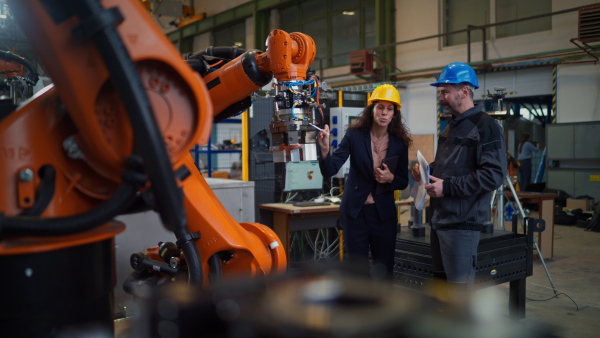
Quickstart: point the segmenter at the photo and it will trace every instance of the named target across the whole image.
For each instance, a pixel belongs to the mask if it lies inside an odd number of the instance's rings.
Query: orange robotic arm
[[[205,58],[223,56],[233,54],[236,58],[220,66],[219,61],[215,62],[218,68],[214,69],[209,63],[196,64],[194,68],[202,75],[207,87],[214,106],[215,121],[220,121],[249,107],[249,100],[243,101],[252,93],[269,83],[273,77],[279,81],[300,81],[306,79],[309,65],[313,62],[316,54],[316,47],[313,39],[309,36],[298,32],[290,33],[280,30],[274,30],[268,36],[266,46],[266,52],[262,53],[257,50],[248,50],[237,56],[238,49],[221,48],[221,49],[210,48],[206,51],[188,56],[188,62],[202,62]]]
[[[0,51],[0,74],[5,76],[4,82],[10,87],[11,91],[10,95],[15,105],[21,102],[27,95],[26,91],[28,87],[36,84],[38,80],[38,73],[30,62],[24,58],[10,52]],[[27,69],[27,76],[23,77],[25,69]],[[4,116],[3,111],[0,115],[0,119]]]
[[[8,53],[0,51],[0,74],[4,74],[8,78],[16,76],[22,76],[24,68],[24,65],[12,60],[5,57]]]
[[[303,34],[275,31],[265,53],[250,51],[203,77],[192,70],[158,28],[138,1],[88,0],[48,2],[32,0],[9,1],[10,7],[54,83],[0,121],[1,162],[0,171],[0,269],[14,277],[0,294],[0,302],[12,310],[10,316],[1,315],[0,326],[11,332],[28,326],[16,319],[44,320],[54,326],[43,326],[56,332],[56,326],[113,319],[111,306],[90,305],[92,300],[109,302],[114,281],[109,272],[112,262],[110,243],[123,226],[111,220],[116,216],[128,212],[141,201],[158,211],[165,226],[175,234],[175,244],[160,252],[157,248],[132,257],[132,266],[146,275],[156,272],[171,279],[182,275],[193,285],[201,287],[220,278],[261,276],[285,270],[287,262],[281,242],[270,228],[254,223],[237,223],[227,212],[198,171],[188,151],[195,145],[207,143],[213,119],[223,111],[265,84],[243,74],[259,74],[270,81],[270,73],[285,81],[302,78],[314,56],[314,41]],[[94,263],[56,273],[41,273],[65,268],[64,260],[73,258]],[[66,302],[78,309],[95,308],[75,318],[61,308]],[[59,293],[43,285],[60,285],[66,281],[76,284]],[[82,297],[77,282],[89,285],[101,285]],[[49,294],[45,298],[26,289],[35,285]],[[44,313],[35,318],[29,311],[39,307]],[[80,280],[82,273],[91,278],[87,283]],[[6,291],[20,296],[14,301]],[[24,265],[33,272],[21,273]],[[41,299],[47,300],[43,307],[37,306]],[[51,301],[54,295],[60,295],[60,301]],[[40,254],[49,259],[38,260]],[[22,298],[29,293],[32,299]]]
[[[275,78],[274,113],[270,127],[274,146],[270,150],[273,154],[274,162],[317,160],[316,138],[316,129],[310,125],[321,124],[324,118],[318,98],[318,79],[308,67],[315,60],[316,48],[312,37],[297,32],[289,34],[281,30],[274,30],[268,35],[265,53],[256,50],[242,51],[236,48],[221,47],[217,48],[210,47],[205,51],[188,56],[187,60],[206,82],[215,110],[214,120],[217,122],[247,109],[251,103],[250,94],[264,86]],[[318,110],[320,119],[315,115]],[[223,64],[223,59],[229,61]]]

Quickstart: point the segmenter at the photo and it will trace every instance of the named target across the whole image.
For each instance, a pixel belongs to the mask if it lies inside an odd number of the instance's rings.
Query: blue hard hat
[[[465,63],[459,62],[455,62],[447,65],[441,72],[437,82],[431,84],[431,86],[435,86],[437,87],[441,84],[445,83],[452,84],[467,83],[471,85],[476,89],[479,89],[477,76],[475,72],[472,67]]]

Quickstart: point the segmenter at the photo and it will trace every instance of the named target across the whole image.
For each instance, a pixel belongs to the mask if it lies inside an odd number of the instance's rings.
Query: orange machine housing
[[[68,6],[81,3],[66,1],[64,5],[47,8],[47,3],[33,0],[9,1],[9,5],[54,84],[41,91],[0,122],[0,183],[3,188],[0,198],[1,223],[33,221],[34,225],[23,234],[8,225],[0,229],[0,267],[6,273],[15,276],[0,295],[4,310],[0,310],[0,327],[31,328],[33,335],[55,332],[68,325],[98,320],[112,327],[112,309],[109,305],[114,285],[114,254],[112,244],[115,235],[124,230],[124,225],[111,221],[83,232],[52,235],[44,220],[67,220],[72,216],[92,212],[117,194],[127,158],[145,145],[136,143],[134,127],[123,102],[123,94],[116,89],[113,77],[93,40],[77,38],[77,29],[85,23],[76,15],[59,17],[56,13],[70,13]],[[285,271],[287,261],[281,242],[270,228],[256,223],[238,223],[227,212],[196,168],[188,150],[196,144],[207,144],[210,135],[213,118],[225,108],[262,87],[247,77],[240,57],[203,78],[192,70],[153,21],[139,1],[104,0],[99,2],[103,15],[118,12],[122,18],[116,26],[116,31],[136,69],[174,173],[166,180],[174,180],[183,194],[183,205],[188,233],[201,235],[195,242],[203,272],[202,287],[209,285],[209,259],[222,252],[229,252],[233,257],[221,266],[223,278],[258,277]],[[315,55],[315,44],[309,36],[277,30],[270,35],[266,53],[253,53],[259,72],[283,80],[303,78]],[[39,216],[22,216],[40,199],[41,173],[46,166],[56,170],[53,195]],[[139,189],[139,194],[152,193],[154,186],[150,180]],[[60,261],[76,256],[81,265],[72,262],[73,270]],[[89,284],[105,284],[84,292],[84,298],[78,289]],[[30,298],[16,300],[10,293],[32,293]],[[106,16],[98,15],[96,26],[108,25]],[[48,293],[45,298],[30,292],[46,287]],[[208,90],[206,84],[216,78],[220,84]],[[59,292],[46,286],[69,285]],[[146,254],[158,259],[155,247]],[[23,275],[22,267],[36,266]],[[175,174],[176,169],[190,174],[181,176]],[[59,311],[69,313],[58,318]],[[99,304],[90,299],[103,299]],[[153,195],[155,199],[170,197]],[[81,275],[92,276],[81,280]]]

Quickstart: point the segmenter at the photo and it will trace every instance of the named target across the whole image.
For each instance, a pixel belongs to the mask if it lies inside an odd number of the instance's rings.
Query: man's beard
[[[462,102],[462,101],[459,94],[456,94],[453,101],[454,105],[449,104],[443,106],[444,112],[446,114],[450,114],[454,116],[458,116],[460,114],[457,108],[461,106]]]

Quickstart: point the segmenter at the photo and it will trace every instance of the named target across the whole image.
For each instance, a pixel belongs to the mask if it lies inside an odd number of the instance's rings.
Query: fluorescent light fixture
[[[353,11],[345,11],[341,14],[346,15],[355,15],[355,12]]]

